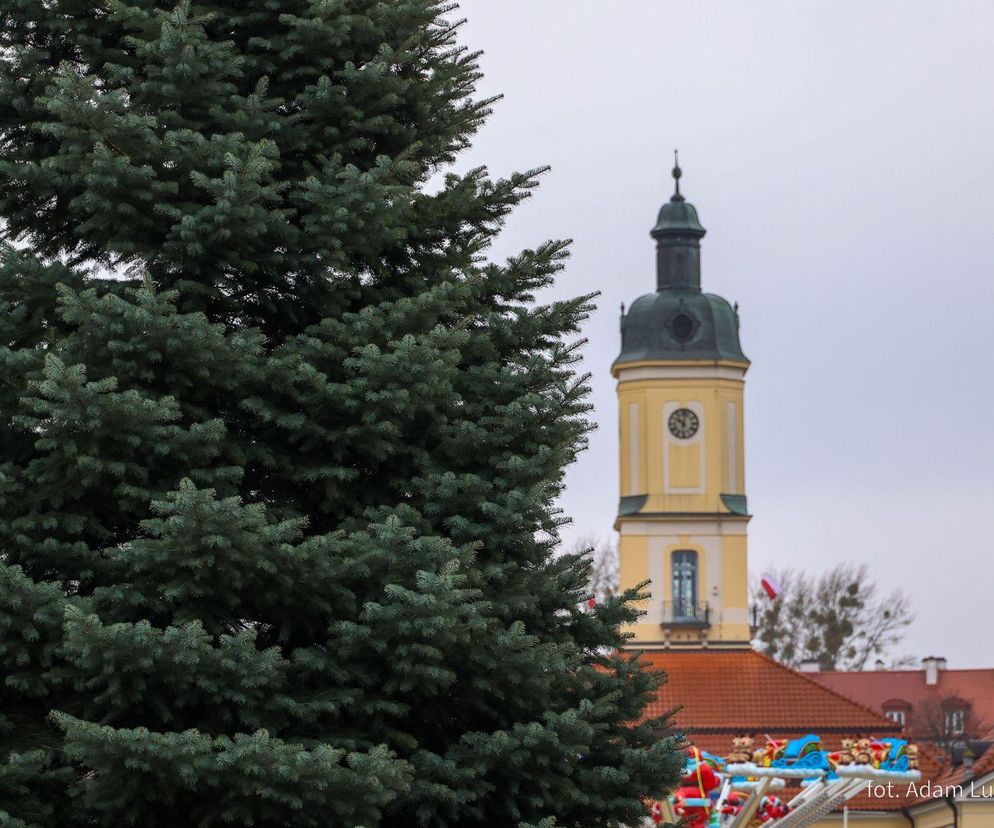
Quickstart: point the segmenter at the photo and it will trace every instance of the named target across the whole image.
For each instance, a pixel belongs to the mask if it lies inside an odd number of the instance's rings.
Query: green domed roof
[[[719,296],[691,288],[670,288],[641,296],[631,306],[621,322],[622,350],[614,364],[648,360],[727,360],[749,362],[741,348],[738,332],[739,326],[737,313],[727,301]]]
[[[656,224],[649,234],[658,240],[669,238],[676,239],[687,237],[699,239],[703,237],[706,232],[699,220],[696,208],[686,200],[680,191],[680,180],[682,173],[678,163],[677,154],[674,150],[675,164],[672,173],[675,183],[675,192],[669,201],[663,204],[659,211]]]
[[[680,194],[679,183],[682,172],[677,164],[672,172],[676,183],[674,195],[661,208],[651,234],[657,244],[657,292],[638,297],[621,320],[622,350],[614,365],[645,360],[727,360],[748,363],[739,342],[739,321],[737,311],[723,297],[702,292],[700,285],[700,242],[706,231],[700,223],[696,209]]]
[[[700,223],[696,208],[677,193],[672,199],[664,204],[659,211],[656,224],[650,234],[657,239],[665,235],[695,235],[699,238],[704,236],[706,232]]]

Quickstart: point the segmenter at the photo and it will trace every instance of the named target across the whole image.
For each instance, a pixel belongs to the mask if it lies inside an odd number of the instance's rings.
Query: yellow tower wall
[[[620,428],[620,490],[622,496],[647,494],[649,498],[642,510],[646,512],[726,512],[719,495],[744,493],[744,441],[743,426],[744,366],[738,364],[704,363],[675,363],[629,363],[620,370],[617,390]],[[679,408],[689,408],[702,420],[698,433],[688,440],[677,439],[669,432],[667,421],[670,413]]]
[[[745,364],[728,362],[656,362],[627,363],[616,371],[620,429],[620,493],[629,504],[618,517],[620,573],[621,587],[628,588],[649,580],[650,597],[641,604],[646,615],[629,629],[635,647],[740,646],[749,640],[747,553],[746,525],[749,517],[732,512],[721,495],[745,495],[743,413]],[[694,551],[697,557],[697,602],[708,604],[708,625],[667,624],[667,605],[672,602],[673,552]],[[687,440],[674,436],[667,425],[671,413],[680,408],[690,409],[698,418],[698,431]]]

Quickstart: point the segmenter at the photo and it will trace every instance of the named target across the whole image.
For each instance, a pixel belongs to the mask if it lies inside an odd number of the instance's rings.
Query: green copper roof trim
[[[720,496],[723,503],[733,514],[745,516],[748,516],[747,499],[745,495],[727,494],[721,494]]]
[[[624,496],[620,498],[618,512],[618,517],[638,514],[647,501],[648,495],[633,495],[631,496]]]

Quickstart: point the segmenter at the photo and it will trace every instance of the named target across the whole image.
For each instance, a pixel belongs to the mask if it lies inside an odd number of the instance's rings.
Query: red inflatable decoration
[[[674,794],[674,813],[683,820],[681,824],[691,828],[707,828],[711,810],[716,801],[712,797],[712,793],[717,796],[721,781],[710,763],[702,758],[700,751],[696,748],[692,748],[689,763],[689,771],[681,781],[681,785]]]
[[[789,807],[777,797],[772,795],[769,795],[765,797],[758,810],[757,816],[763,824],[786,816],[790,811]]]

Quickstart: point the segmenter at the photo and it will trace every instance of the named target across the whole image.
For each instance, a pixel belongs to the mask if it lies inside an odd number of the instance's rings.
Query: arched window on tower
[[[698,601],[697,552],[693,550],[679,550],[672,553],[672,595],[674,620],[687,620],[696,619],[698,615],[697,605]]]

